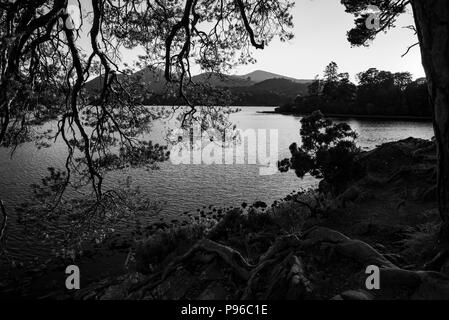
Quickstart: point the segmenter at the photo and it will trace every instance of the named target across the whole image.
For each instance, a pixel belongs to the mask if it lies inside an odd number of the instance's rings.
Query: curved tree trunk
[[[421,49],[423,67],[426,73],[430,97],[433,108],[433,122],[436,142],[437,144],[437,162],[438,176],[437,180],[438,194],[439,210],[442,221],[442,226],[440,235],[440,239],[445,246],[449,245],[449,0],[412,0],[412,4],[417,32]]]

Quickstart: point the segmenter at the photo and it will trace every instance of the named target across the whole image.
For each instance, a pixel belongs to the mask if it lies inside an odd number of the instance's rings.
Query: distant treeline
[[[207,105],[213,102],[227,104],[237,106],[277,106],[287,104],[293,100],[298,94],[306,95],[308,91],[308,83],[297,83],[287,79],[277,78],[273,78],[258,83],[245,86],[213,87],[208,88],[200,87],[201,94],[190,94],[195,97],[194,103]],[[150,104],[170,104],[183,103],[183,101],[174,94],[170,95],[164,95],[154,96],[146,102]],[[190,88],[186,88],[187,92],[191,93]]]
[[[308,86],[310,84],[302,83],[297,83],[287,79],[277,78],[273,78],[255,84],[251,86],[226,88],[230,91],[231,97],[231,104],[239,106],[270,106],[283,105],[290,102],[299,94],[307,94]]]
[[[297,96],[293,103],[286,104],[276,110],[280,112],[303,114],[312,112],[319,109],[325,114],[339,114],[373,116],[403,116],[430,117],[433,111],[429,102],[426,79],[422,78],[412,81],[412,75],[408,72],[392,73],[388,71],[382,71],[372,68],[357,75],[358,85],[351,82],[348,73],[339,73],[337,64],[333,61],[325,69],[323,79],[316,78],[314,82],[309,85],[307,96]]]

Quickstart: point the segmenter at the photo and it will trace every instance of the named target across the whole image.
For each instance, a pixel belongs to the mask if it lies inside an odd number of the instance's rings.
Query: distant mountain
[[[273,106],[286,104],[291,102],[299,95],[303,96],[307,95],[309,83],[302,83],[294,82],[290,80],[281,78],[273,78],[255,84],[251,86],[243,87],[237,87],[229,88],[233,97],[233,102],[235,105],[250,106],[252,105],[257,106]]]
[[[199,83],[207,83],[210,85],[217,87],[228,87],[226,88],[235,87],[240,87],[249,86],[257,83],[246,78],[240,76],[226,75],[221,75],[213,73],[202,73],[202,74],[191,77],[193,81]]]
[[[308,86],[313,80],[302,80],[284,76],[260,70],[258,70],[245,75],[222,75],[211,73],[203,73],[192,77],[192,80],[197,83],[207,83],[213,87],[228,89],[232,94],[233,105],[281,105],[293,101],[297,95],[306,95]],[[155,68],[145,68],[131,75],[132,78],[137,79],[149,85],[154,93],[163,93],[167,87],[167,83],[164,77],[163,70]],[[103,78],[98,77],[86,83],[86,89],[92,93],[97,92],[101,89]],[[158,100],[153,103],[163,104],[165,101]]]
[[[285,76],[261,70],[256,70],[256,71],[243,75],[220,75],[212,73],[203,73],[199,75],[191,77],[193,81],[200,82],[206,82],[214,86],[221,87],[240,87],[253,85],[267,80],[274,79],[282,79],[289,80],[295,83],[310,84],[313,80],[298,79]]]
[[[249,73],[245,75],[237,76],[237,77],[250,80],[251,81],[256,83],[271,79],[285,79],[298,83],[309,83],[313,81],[314,80],[298,79],[289,77],[269,72],[261,70],[256,70],[256,71]]]
[[[192,77],[192,81],[199,83],[206,83],[214,87],[236,87],[249,86],[256,83],[239,76],[223,75],[212,73],[203,73]],[[147,67],[131,75],[131,79],[136,79],[140,77],[142,81],[149,84],[155,93],[159,93],[163,92],[167,85],[167,81],[165,79],[163,70],[158,68],[153,68]],[[92,91],[100,89],[103,83],[103,77],[97,77],[86,83],[86,88],[88,91]],[[118,75],[119,79],[124,76]]]
[[[253,86],[256,87],[260,90],[267,90],[276,92],[280,94],[295,95],[299,94],[303,95],[307,93],[308,89],[309,82],[301,83],[303,82],[295,82],[286,78],[275,78],[269,79],[257,83]]]
[[[142,82],[149,83],[152,87],[153,91],[157,93],[162,92],[165,87],[167,83],[165,79],[163,70],[156,68],[148,67],[138,71],[131,75],[131,79],[136,79],[140,78]],[[103,82],[103,77],[99,76],[86,83],[85,88],[90,92],[98,91],[102,88]],[[124,77],[123,75],[118,75],[118,80]]]

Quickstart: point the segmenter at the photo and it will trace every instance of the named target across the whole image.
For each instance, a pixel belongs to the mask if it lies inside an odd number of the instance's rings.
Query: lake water
[[[141,186],[143,193],[152,199],[167,201],[160,215],[167,221],[180,217],[181,213],[212,205],[219,207],[239,206],[243,202],[251,203],[258,200],[270,203],[302,187],[307,187],[317,183],[312,177],[306,176],[303,180],[299,179],[291,172],[263,176],[259,174],[259,166],[247,164],[231,165],[175,165],[167,161],[161,165],[159,170],[130,169],[110,175],[106,185],[113,185],[128,175],[132,177],[134,182]],[[62,144],[58,143],[50,148],[38,150],[33,144],[26,144],[18,148],[12,160],[6,150],[0,149],[0,198],[3,199],[9,212],[13,212],[15,204],[30,196],[30,184],[39,182],[47,173],[47,167],[62,167],[66,151]],[[358,144],[365,150],[373,148],[379,144],[409,137],[430,139],[433,135],[432,124],[427,122],[401,121],[382,121],[345,119],[359,135]],[[288,145],[299,140],[300,118],[292,116],[257,112],[262,111],[271,111],[275,108],[259,107],[244,107],[242,111],[231,115],[231,119],[240,129],[277,129],[279,134],[278,144],[279,148],[279,160],[289,156]],[[33,248],[33,241],[24,237],[20,227],[12,216],[8,232],[8,248],[11,254],[17,258],[32,258],[36,253]],[[147,223],[160,218],[149,217]],[[157,132],[157,125],[153,128]]]

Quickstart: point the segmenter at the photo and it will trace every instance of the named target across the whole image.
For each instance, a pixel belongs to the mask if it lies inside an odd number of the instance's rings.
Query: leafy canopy
[[[300,120],[301,124],[300,134],[302,141],[302,146],[294,143],[289,147],[291,154],[291,158],[282,160],[278,163],[278,167],[281,172],[286,172],[290,170],[294,170],[297,176],[302,178],[308,173],[314,177],[319,179],[323,179],[333,187],[333,191],[339,191],[344,182],[351,176],[354,169],[355,164],[354,160],[356,155],[360,153],[360,149],[356,146],[355,141],[357,134],[345,123],[333,123],[330,119],[326,119],[320,111],[316,111]]]
[[[363,46],[374,39],[379,33],[385,32],[394,27],[398,16],[406,11],[406,7],[411,2],[408,0],[341,0],[341,2],[345,7],[347,12],[353,14],[355,17],[355,27],[347,33],[348,41],[355,46]],[[378,28],[367,28],[367,19],[378,19]]]
[[[41,0],[37,1],[0,1],[0,145],[13,148],[26,141],[36,142],[41,146],[49,146],[58,138],[67,145],[66,184],[79,173],[91,187],[97,198],[101,198],[105,163],[116,164],[125,160],[144,163],[144,155],[151,162],[167,159],[167,154],[148,142],[142,143],[140,138],[151,130],[151,124],[158,119],[180,113],[180,125],[187,126],[196,121],[208,121],[211,127],[225,113],[222,108],[207,108],[207,106],[226,106],[226,102],[221,99],[204,98],[205,86],[192,83],[190,66],[195,65],[205,72],[221,72],[237,64],[253,62],[250,47],[262,49],[275,37],[286,40],[291,38],[293,0],[255,0],[129,0],[125,1],[93,0]],[[162,70],[164,78],[171,88],[170,93],[179,97],[178,104],[186,108],[174,107],[170,110],[148,108],[143,102],[150,104],[155,95],[152,81],[144,82],[139,77],[131,76],[133,69],[125,66],[122,56],[125,48],[142,52],[134,67]],[[101,76],[100,89],[93,95],[86,88],[86,82],[96,76]],[[40,132],[36,126],[45,124],[50,120],[57,121],[56,129]],[[116,150],[121,150],[118,156]]]

